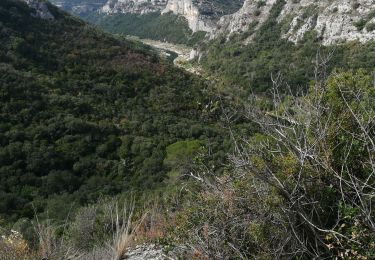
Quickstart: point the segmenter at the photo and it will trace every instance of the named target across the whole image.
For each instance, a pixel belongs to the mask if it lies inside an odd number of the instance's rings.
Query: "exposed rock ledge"
[[[148,244],[150,245],[142,245],[138,246],[133,249],[129,250],[126,256],[128,260],[169,260],[178,259],[176,258],[168,255],[164,253],[162,248],[157,246],[153,244]]]
[[[361,42],[365,42],[371,40],[375,40],[375,0],[321,0],[317,1],[305,0],[285,0],[277,20],[283,27],[282,37],[295,43],[300,41],[308,31],[315,31],[324,45],[328,45],[357,40]],[[277,0],[246,0],[242,8],[236,13],[222,17],[219,22],[217,29],[212,32],[211,37],[212,39],[224,34],[228,37],[232,34],[246,32],[250,28],[255,31],[261,27],[264,22],[268,19],[272,9],[277,4],[281,3]],[[247,43],[252,40],[252,35],[244,42]],[[358,26],[359,22],[363,23],[363,26]]]
[[[190,28],[193,32],[201,31],[210,32],[214,27],[215,26],[209,18],[204,18],[200,13],[197,7],[194,5],[192,0],[169,0],[167,5],[165,9],[164,9],[162,13],[172,12],[175,14],[184,16],[187,20]]]
[[[164,9],[167,4],[167,0],[108,0],[108,2],[101,8],[100,12],[107,14],[124,13],[131,13],[144,14],[161,11]]]

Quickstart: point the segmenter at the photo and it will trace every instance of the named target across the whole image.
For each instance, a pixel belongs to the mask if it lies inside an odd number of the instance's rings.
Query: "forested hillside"
[[[167,153],[166,148],[173,143],[178,148],[178,142],[193,140],[203,146],[210,144],[215,154],[222,141],[214,124],[215,112],[204,113],[205,105],[211,98],[206,86],[201,81],[170,66],[145,47],[131,42],[120,41],[95,29],[47,4],[54,19],[48,20],[32,17],[33,11],[23,2],[16,0],[3,0],[0,4],[0,46],[1,119],[0,130],[0,216],[14,221],[21,217],[32,218],[35,213],[47,210],[52,218],[65,218],[70,209],[67,203],[76,207],[95,201],[101,196],[112,195],[133,190],[145,190],[161,186],[171,166],[164,163],[166,156],[175,156]],[[216,153],[215,159],[223,158]]]
[[[87,21],[110,33],[122,35],[131,35],[146,39],[151,39],[170,42],[180,44],[184,44],[192,46],[203,39],[206,33],[204,32],[199,32],[193,33],[189,27],[185,18],[171,13],[161,15],[158,11],[154,13],[144,14],[118,14],[108,15],[97,13],[93,13],[83,18]]]
[[[224,15],[233,13],[240,9],[244,1],[240,0],[225,1],[221,0],[189,0],[177,1],[173,0],[163,1],[145,1],[141,0],[133,1],[128,0],[122,1],[115,0],[113,1],[97,1],[89,2],[85,0],[52,0],[51,2],[95,25],[109,32],[119,34],[136,36],[147,39],[151,39],[175,43],[193,45],[204,38],[206,32],[209,28],[213,27],[215,22]],[[189,20],[193,21],[194,27],[199,27],[196,31],[192,29]],[[170,10],[166,9],[173,6]],[[203,24],[205,28],[201,28]]]
[[[332,22],[331,17],[342,17],[352,27],[336,37],[349,40],[353,30],[359,39],[336,43],[316,28],[306,29],[312,23],[319,24],[319,15],[309,1],[247,0],[237,15],[224,17],[229,23],[224,28],[241,29],[207,38],[193,49],[197,58],[186,66],[200,66],[196,76],[180,70],[148,46],[105,33],[43,0],[0,0],[0,259],[47,260],[195,259],[375,259],[375,77],[375,43],[367,28],[374,17],[370,0],[357,0],[346,4],[346,8],[320,5],[325,21]],[[125,20],[118,14],[111,16],[107,30],[119,34],[124,27],[133,33],[150,34],[161,39],[166,35],[176,41],[193,44],[204,35],[199,33],[191,38],[191,31],[175,30],[174,23],[187,29],[186,21],[170,13],[165,15],[131,13]],[[225,0],[193,2],[208,7],[213,3],[225,5]],[[361,21],[358,31],[353,25],[352,18]],[[302,37],[297,42],[289,40],[295,33]],[[239,0],[225,8],[238,8]],[[285,11],[296,12],[294,19]],[[279,19],[281,14],[289,19]],[[335,5],[340,1],[328,1]]]

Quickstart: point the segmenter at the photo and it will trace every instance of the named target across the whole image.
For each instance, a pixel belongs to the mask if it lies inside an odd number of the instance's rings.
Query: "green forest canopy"
[[[48,21],[32,17],[30,8],[22,1],[2,0],[0,4],[0,78],[1,89],[0,100],[0,216],[14,220],[20,217],[33,217],[35,208],[39,213],[49,208],[51,217],[65,217],[69,208],[66,204],[67,200],[77,206],[93,202],[99,197],[126,192],[151,189],[162,185],[169,168],[164,163],[166,146],[182,140],[209,140],[214,150],[218,151],[222,141],[215,125],[216,114],[202,112],[210,97],[209,93],[203,94],[204,84],[194,77],[174,68],[140,45],[126,41],[121,41],[93,28],[47,4],[56,20]]]

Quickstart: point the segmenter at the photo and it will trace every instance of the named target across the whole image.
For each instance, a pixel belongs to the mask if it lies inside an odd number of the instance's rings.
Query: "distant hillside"
[[[51,2],[73,14],[78,16],[110,32],[132,35],[157,40],[163,40],[175,43],[183,43],[191,45],[198,41],[202,40],[206,32],[210,32],[214,29],[219,18],[225,15],[233,13],[240,9],[245,0],[185,0],[181,1],[171,0],[152,1],[144,0],[118,0],[98,1],[90,2],[86,0],[52,0]]]
[[[220,146],[222,141],[215,126],[215,112],[204,112],[211,95],[202,93],[204,86],[200,81],[170,66],[144,47],[130,42],[118,40],[87,25],[83,22],[60,11],[50,4],[33,0],[28,3],[38,9],[31,8],[24,2],[16,0],[1,0],[0,5],[0,84],[0,217],[13,220],[23,217],[33,218],[35,208],[39,213],[49,209],[50,218],[65,218],[70,209],[96,200],[100,197],[133,191],[144,191],[163,186],[169,172],[176,169],[176,164],[164,162],[168,156],[173,158],[173,153],[178,152],[179,142],[194,143],[192,152],[209,142],[214,160],[223,160],[215,147]],[[179,163],[177,168],[182,171],[186,165]],[[167,149],[173,143],[176,150]]]
[[[192,46],[196,43],[202,41],[206,34],[207,33],[201,31],[195,33],[189,28],[188,23],[185,18],[172,13],[168,13],[161,15],[160,13],[136,14],[119,14],[105,15],[103,14],[95,13],[85,17],[85,20],[108,32],[121,35],[128,35],[137,36],[146,39],[150,39],[180,44],[184,44]]]

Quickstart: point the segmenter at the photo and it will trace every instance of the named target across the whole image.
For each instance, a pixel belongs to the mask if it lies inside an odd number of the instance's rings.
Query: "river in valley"
[[[144,39],[133,36],[127,36],[128,39],[142,42],[142,43],[150,46],[158,50],[162,56],[166,57],[167,59],[171,59],[176,66],[181,68],[189,72],[194,74],[201,75],[201,71],[200,67],[192,64],[190,55],[193,49],[192,47],[186,45],[180,44],[176,44],[148,39]]]

